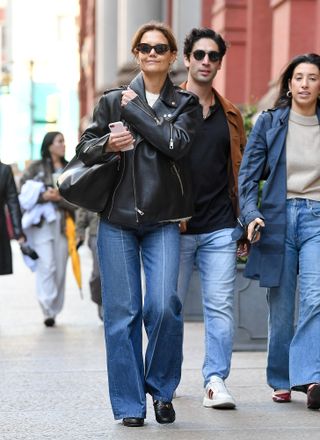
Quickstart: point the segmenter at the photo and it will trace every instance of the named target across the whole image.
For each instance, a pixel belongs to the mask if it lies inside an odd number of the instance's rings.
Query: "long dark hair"
[[[294,70],[298,65],[302,63],[306,63],[313,64],[318,67],[320,72],[320,55],[312,53],[305,54],[299,55],[293,58],[289,63],[280,77],[279,81],[280,85],[280,89],[274,105],[276,107],[284,107],[291,106],[291,97],[288,97],[287,94],[289,90],[289,82],[292,78]],[[320,105],[320,101],[318,96],[318,105]]]
[[[53,132],[47,132],[43,139],[41,147],[41,157],[43,161],[47,161],[48,159],[52,163],[51,155],[49,149],[49,148],[53,143],[55,138],[59,135],[63,136],[64,135],[60,132],[56,131],[51,131]],[[66,165],[67,163],[65,157],[61,157],[61,162]]]

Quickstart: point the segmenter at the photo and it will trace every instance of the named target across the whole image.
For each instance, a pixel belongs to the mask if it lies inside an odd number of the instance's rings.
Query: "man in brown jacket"
[[[187,81],[180,86],[197,95],[203,110],[203,123],[197,134],[190,154],[195,202],[195,214],[189,222],[182,224],[180,271],[178,292],[183,304],[187,293],[194,265],[196,265],[200,275],[205,329],[205,357],[203,365],[203,372],[205,392],[203,403],[204,407],[221,408],[235,408],[235,401],[225,386],[224,382],[230,371],[234,329],[233,314],[233,305],[236,270],[236,259],[237,243],[233,241],[231,235],[236,224],[237,212],[237,178],[245,142],[244,126],[240,112],[233,104],[221,96],[212,86],[212,82],[221,66],[227,47],[222,37],[211,29],[204,28],[192,30],[185,40],[184,47],[184,61],[188,71]]]

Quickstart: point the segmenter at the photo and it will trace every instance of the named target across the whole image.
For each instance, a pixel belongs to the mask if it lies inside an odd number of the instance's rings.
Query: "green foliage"
[[[244,122],[244,126],[246,135],[248,137],[250,133],[253,126],[252,119],[257,110],[255,106],[249,104],[245,106],[243,111],[242,114]]]

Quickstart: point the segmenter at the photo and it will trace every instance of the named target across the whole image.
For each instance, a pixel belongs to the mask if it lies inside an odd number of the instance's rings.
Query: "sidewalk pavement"
[[[81,301],[69,264],[65,308],[58,318],[56,328],[47,328],[43,325],[41,312],[35,298],[34,276],[23,263],[17,245],[13,241],[15,275],[0,276],[0,440],[96,440],[100,439],[129,440],[206,439],[233,440],[289,440],[318,439],[320,434],[320,412],[307,410],[304,395],[295,392],[291,404],[277,404],[272,402],[270,389],[265,384],[266,352],[235,352],[233,356],[232,369],[227,385],[237,402],[237,410],[215,410],[201,407],[203,395],[201,369],[203,354],[203,323],[185,323],[185,333],[183,373],[174,404],[178,420],[172,425],[160,425],[155,422],[151,399],[149,399],[147,419],[144,428],[126,428],[118,421],[114,421],[108,397],[102,322],[98,319],[96,306],[90,300],[88,282],[91,263],[89,250],[85,247],[80,248],[83,272],[84,297]]]

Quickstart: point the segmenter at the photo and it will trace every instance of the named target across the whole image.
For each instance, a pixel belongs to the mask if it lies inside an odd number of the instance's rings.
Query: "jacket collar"
[[[282,124],[286,123],[289,117],[289,115],[291,108],[292,107],[288,106],[284,108],[280,108],[276,109],[275,114],[276,115],[277,115],[280,122]],[[316,112],[320,125],[320,106],[317,106]]]
[[[172,107],[177,107],[176,91],[168,75],[160,93],[160,98],[167,106]],[[140,73],[130,82],[130,88],[135,91],[144,102],[146,102],[145,91],[145,86],[143,78],[142,73]]]
[[[289,117],[289,115],[291,107],[287,107],[283,109],[281,109],[281,114],[280,112],[279,119],[281,124],[284,124]]]
[[[212,91],[218,99],[220,102],[222,106],[224,111],[226,114],[230,113],[236,115],[236,112],[233,104],[225,98],[218,93],[216,89],[212,87]],[[182,89],[187,90],[187,81],[184,81],[180,86]]]

